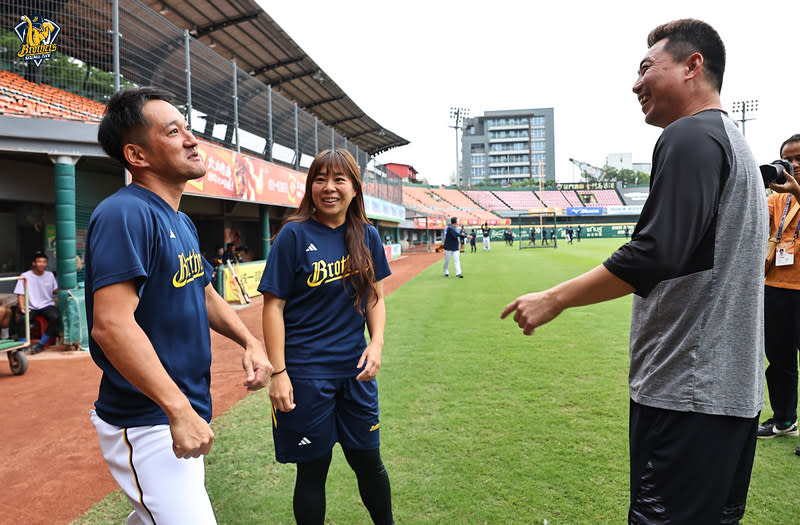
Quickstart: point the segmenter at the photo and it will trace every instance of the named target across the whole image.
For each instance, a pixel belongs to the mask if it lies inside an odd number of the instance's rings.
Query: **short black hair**
[[[151,100],[163,100],[171,103],[173,99],[172,94],[165,90],[153,87],[124,88],[113,94],[109,100],[102,120],[98,130],[98,140],[106,154],[128,167],[123,152],[124,145],[130,143],[141,143],[143,136],[142,131],[150,124],[141,111],[145,103]]]
[[[800,142],[800,134],[794,134],[782,143],[779,150],[779,155],[783,156],[782,155],[782,151],[786,145],[791,143]]]
[[[47,260],[48,258],[47,254],[43,251],[39,250],[34,253],[32,258],[32,262],[35,262],[36,259],[43,258]]]
[[[711,84],[720,92],[722,85],[726,62],[726,53],[724,44],[720,36],[714,28],[705,22],[695,19],[680,19],[660,25],[650,32],[647,39],[648,48],[663,39],[668,39],[664,49],[672,56],[675,61],[681,61],[693,53],[698,52],[704,57],[703,67]]]

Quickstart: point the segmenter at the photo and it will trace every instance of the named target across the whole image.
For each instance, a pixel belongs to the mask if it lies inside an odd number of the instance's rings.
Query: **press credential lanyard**
[[[793,264],[794,260],[794,253],[787,251],[789,247],[793,246],[800,232],[800,219],[798,222],[791,243],[787,243],[787,246],[781,245],[781,240],[783,229],[785,219],[791,204],[791,195],[789,195],[784,209],[776,237],[777,243],[777,252],[775,262],[775,266],[788,266]]]

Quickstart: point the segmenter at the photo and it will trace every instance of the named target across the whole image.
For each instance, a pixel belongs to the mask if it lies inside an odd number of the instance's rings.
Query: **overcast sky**
[[[652,148],[661,130],[645,124],[632,88],[639,62],[646,51],[646,35],[658,24],[679,18],[700,18],[715,27],[725,43],[728,57],[722,92],[722,104],[729,111],[734,101],[758,100],[758,112],[745,125],[746,136],[759,162],[777,159],[780,142],[800,130],[800,29],[800,0],[761,1],[673,0],[668,2],[614,1],[408,0],[401,2],[366,0],[312,1],[256,0],[298,44],[374,121],[410,141],[410,145],[381,154],[377,161],[409,164],[432,183],[448,183],[456,167],[456,141],[449,114],[451,106],[467,107],[473,116],[492,110],[553,107],[555,118],[555,164],[557,181],[575,180],[579,174],[570,157],[602,167],[609,153],[632,152],[633,162],[650,162]]]

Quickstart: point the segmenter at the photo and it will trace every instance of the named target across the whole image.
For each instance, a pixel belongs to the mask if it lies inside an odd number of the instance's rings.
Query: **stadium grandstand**
[[[458,217],[459,224],[467,228],[488,222],[493,239],[501,241],[504,229],[513,224],[518,228],[540,224],[540,213],[548,213],[558,217],[557,234],[563,238],[567,228],[582,225],[583,237],[623,237],[632,230],[641,206],[625,206],[615,188],[615,183],[591,183],[566,183],[558,185],[559,189],[541,191],[504,189],[500,190],[460,190],[455,188],[431,187],[413,184],[403,186],[403,200],[408,221],[401,225],[400,242],[404,251],[412,251],[419,248],[426,240],[434,245],[441,241],[440,232],[452,216]],[[641,193],[641,187],[636,187],[637,193]]]
[[[532,208],[546,207],[532,191],[494,191],[494,195],[508,206],[511,210],[526,210]]]
[[[619,206],[623,205],[619,195],[615,190],[595,190],[593,191],[577,191],[578,194],[585,204],[604,206]]]
[[[489,211],[500,210],[508,210],[510,209],[508,205],[497,197],[492,191],[472,190],[466,190],[464,193],[484,209]]]
[[[571,207],[580,207],[584,206],[584,203],[576,193],[575,191],[571,190],[560,190],[562,194]]]
[[[561,191],[555,190],[544,190],[536,192],[536,194],[546,208],[566,208],[571,206],[570,203]]]
[[[443,188],[432,188],[432,192],[451,205],[453,209],[466,213],[467,217],[464,223],[473,225],[480,224],[485,222],[489,224],[498,224],[497,216],[489,211],[485,210],[460,190]]]
[[[104,111],[104,105],[99,102],[85,98],[51,86],[27,81],[21,76],[10,71],[0,70],[0,114],[43,117],[59,119],[85,121],[99,121]]]
[[[407,185],[403,187],[404,205],[416,212],[433,217],[441,217],[446,218],[457,217],[461,225],[477,225],[485,223],[493,225],[505,222],[492,212],[483,208],[458,189],[423,187]]]
[[[403,202],[407,210],[413,210],[416,216],[425,217],[425,216],[439,218],[443,220],[448,214],[442,205],[433,199],[421,188],[405,186],[403,189]]]

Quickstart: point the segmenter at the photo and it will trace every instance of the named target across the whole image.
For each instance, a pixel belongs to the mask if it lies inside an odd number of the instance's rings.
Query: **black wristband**
[[[272,372],[271,377],[273,377],[282,373],[286,372],[286,368],[285,368],[281,370],[273,373]]]

